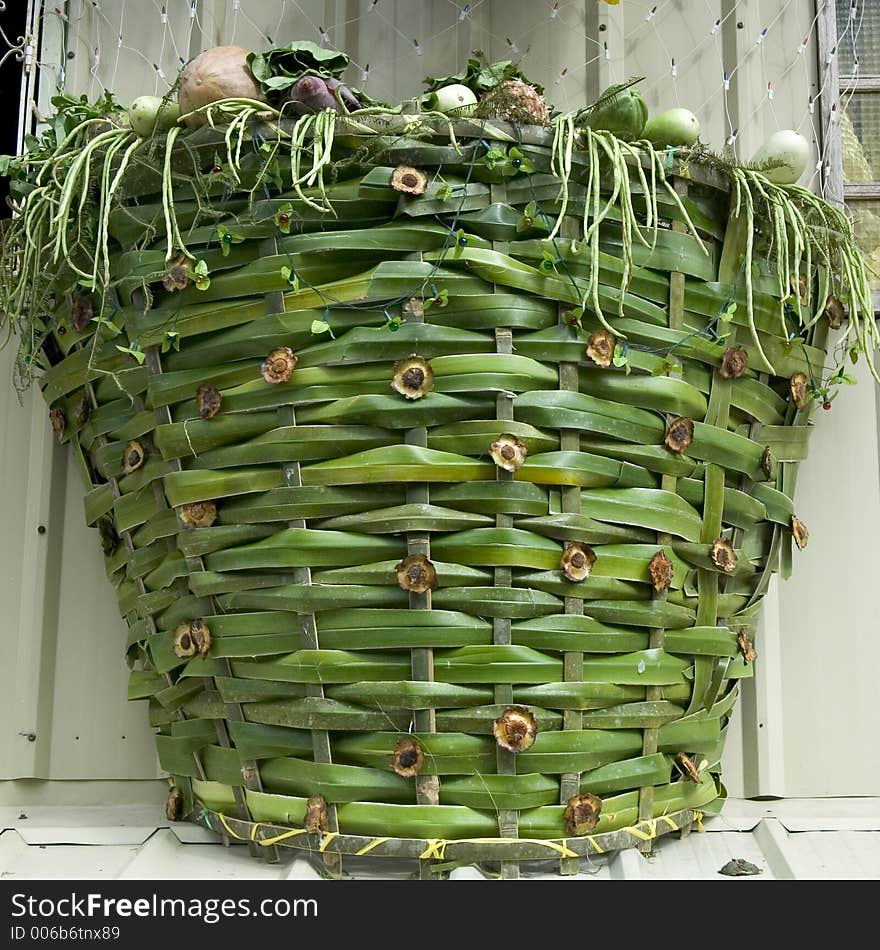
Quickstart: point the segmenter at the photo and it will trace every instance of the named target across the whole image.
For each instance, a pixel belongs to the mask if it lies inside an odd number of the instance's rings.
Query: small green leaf
[[[132,356],[140,366],[145,362],[145,354],[140,349],[138,342],[136,340],[131,347],[124,347],[120,345],[116,345],[116,349],[121,352]]]
[[[563,316],[567,325],[574,327],[582,328],[583,307],[575,307],[564,312]]]
[[[444,181],[437,190],[436,195],[437,200],[444,202],[450,200],[452,196],[452,188],[450,184]]]
[[[560,261],[554,251],[546,248],[542,251],[542,258],[541,269],[547,272],[551,272],[555,273],[557,265]]]
[[[173,349],[178,352],[180,348],[180,341],[179,334],[175,331],[166,331],[163,338],[161,346],[161,352],[166,353]]]
[[[433,297],[425,298],[423,306],[424,310],[428,310],[435,305],[442,309],[448,305],[449,291],[445,288],[441,290]]]
[[[192,276],[195,282],[196,288],[201,291],[208,289],[211,283],[207,264],[204,260],[198,260],[192,270]]]
[[[507,155],[507,159],[501,173],[506,177],[512,177],[520,173],[530,173],[535,171],[534,166],[530,159],[524,156],[520,149],[514,146],[510,148]]]
[[[483,161],[490,169],[494,169],[497,164],[506,160],[506,156],[503,150],[497,147],[493,147],[488,150],[483,159]]]
[[[737,309],[737,305],[735,301],[731,301],[726,306],[722,308],[718,318],[722,322],[727,323],[731,322]]]
[[[300,290],[300,282],[297,274],[288,266],[285,265],[281,267],[280,272],[283,279],[295,290]]]
[[[313,320],[311,324],[311,334],[319,335],[330,331],[330,324],[325,320]]]
[[[289,234],[291,229],[291,223],[293,216],[293,206],[290,202],[286,202],[277,209],[274,219],[276,225],[282,233]]]
[[[618,343],[615,345],[612,357],[612,365],[619,367],[628,365],[627,348],[626,344]]]
[[[230,252],[231,245],[241,243],[245,240],[243,235],[233,232],[221,225],[217,225],[217,232],[219,237],[222,255],[227,257]]]

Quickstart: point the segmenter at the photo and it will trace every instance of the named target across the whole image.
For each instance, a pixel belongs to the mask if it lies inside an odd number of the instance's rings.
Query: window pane
[[[876,272],[880,272],[880,200],[851,200],[848,204],[848,210],[853,219],[854,229],[858,240],[865,254],[868,265]],[[870,273],[872,290],[880,290],[880,279]]]
[[[845,105],[845,109],[841,119],[841,133],[844,173],[844,180],[848,182],[866,182],[880,180],[880,93],[861,93],[853,95]]]
[[[838,36],[838,46],[839,66],[841,75],[851,75],[854,71],[854,63],[858,61],[860,74],[880,75],[880,4],[875,0],[855,0],[855,17],[851,17],[850,11],[853,7],[853,0],[836,0]]]

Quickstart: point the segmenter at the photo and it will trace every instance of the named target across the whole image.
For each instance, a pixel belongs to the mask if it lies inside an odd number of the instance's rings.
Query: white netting
[[[482,49],[490,60],[517,59],[528,76],[546,86],[548,99],[562,111],[584,105],[608,82],[644,74],[643,93],[652,109],[679,104],[694,110],[703,122],[705,140],[718,149],[727,146],[746,159],[769,131],[795,127],[819,146],[819,97],[833,93],[817,81],[817,16],[831,0],[755,0],[734,5],[718,0],[624,0],[614,7],[598,0],[477,0],[471,4],[445,0],[124,0],[72,0],[65,4],[41,4],[42,35],[57,40],[43,49],[41,62],[68,90],[96,97],[109,88],[126,100],[142,93],[166,92],[181,65],[201,48],[234,43],[257,50],[303,38],[346,51],[353,61],[346,79],[378,98],[396,102],[420,93],[422,77],[461,71],[473,49]]]

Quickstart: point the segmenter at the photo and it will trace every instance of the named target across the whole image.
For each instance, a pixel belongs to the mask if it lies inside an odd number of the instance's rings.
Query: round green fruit
[[[612,101],[596,109],[588,118],[584,124],[596,131],[609,131],[622,140],[633,141],[641,138],[648,116],[648,109],[638,90],[633,87],[614,97]]]
[[[661,148],[670,147],[692,146],[698,141],[701,129],[700,123],[696,116],[688,110],[683,108],[672,108],[656,115],[649,119],[643,130],[643,137],[649,140],[656,147]]]
[[[180,115],[180,109],[176,102],[165,100],[157,96],[145,95],[137,98],[131,103],[128,113],[130,123],[134,132],[144,137],[150,136],[157,132],[166,131],[175,125]]]

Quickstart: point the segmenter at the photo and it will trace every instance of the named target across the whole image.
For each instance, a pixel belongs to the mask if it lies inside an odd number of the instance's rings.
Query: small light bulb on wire
[[[671,76],[673,79],[677,78],[678,73],[678,69],[675,58],[672,58],[671,63]]]
[[[160,10],[160,22],[165,26],[168,22],[168,17],[166,7],[163,5]]]
[[[645,15],[644,20],[649,23],[655,16],[658,9],[656,5]]]
[[[554,81],[554,85],[558,85],[564,81],[567,75],[568,71],[568,67],[564,67],[559,73]]]
[[[714,21],[714,23],[710,33],[712,36],[716,35],[720,28],[723,21],[719,18]]]
[[[459,11],[458,21],[461,22],[469,18],[471,10],[470,4],[465,4]]]
[[[417,38],[413,38],[413,43],[414,49],[417,55],[419,56],[423,55],[423,50]]]
[[[756,41],[756,45],[761,45],[766,37],[768,32],[768,28],[762,28],[758,36]]]
[[[361,78],[360,80],[362,84],[366,84],[369,80],[370,72],[370,64],[368,63],[361,71]]]
[[[509,48],[511,53],[515,55],[519,55],[520,51],[515,41],[513,41],[510,37],[506,37],[506,42]]]
[[[560,4],[559,2],[555,2],[552,7],[550,13],[550,19],[555,19],[558,17]]]
[[[726,143],[728,146],[732,146],[736,141],[738,137],[739,132],[739,128],[737,128],[732,130],[732,131],[728,137]]]
[[[772,82],[767,82],[767,97],[769,101],[773,101],[774,97],[774,92]]]
[[[723,88],[725,92],[730,92],[730,77],[728,73],[724,71],[723,78]]]

